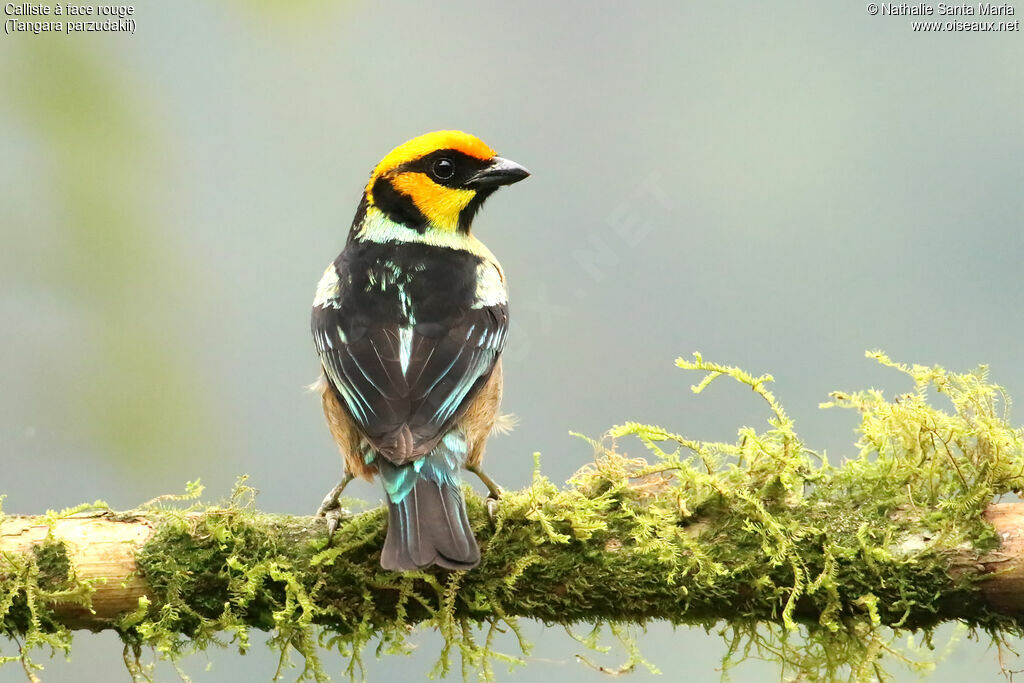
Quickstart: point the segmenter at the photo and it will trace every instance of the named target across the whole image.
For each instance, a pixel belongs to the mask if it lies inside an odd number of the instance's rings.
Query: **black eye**
[[[433,175],[440,180],[447,180],[452,178],[455,173],[455,168],[453,162],[447,158],[441,158],[434,162],[432,170]]]

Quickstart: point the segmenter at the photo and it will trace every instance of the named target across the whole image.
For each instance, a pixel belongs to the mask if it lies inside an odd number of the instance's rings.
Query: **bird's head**
[[[474,216],[486,198],[501,186],[514,183],[528,176],[529,172],[521,165],[496,155],[493,149],[474,136],[460,131],[437,131],[419,136],[395,148],[375,168],[365,189],[363,210],[376,208],[390,220],[422,233],[432,231],[468,233]]]

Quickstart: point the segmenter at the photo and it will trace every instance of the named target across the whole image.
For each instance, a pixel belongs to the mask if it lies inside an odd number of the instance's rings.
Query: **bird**
[[[480,551],[469,521],[461,485],[461,469],[475,473],[489,490],[489,504],[500,496],[500,487],[480,468],[486,440],[493,429],[501,426],[502,356],[509,328],[508,295],[504,270],[495,256],[472,232],[473,221],[485,200],[500,188],[530,176],[525,167],[500,156],[479,138],[461,131],[445,130],[424,134],[395,147],[374,167],[362,195],[343,250],[327,267],[316,288],[310,325],[322,372],[316,384],[330,432],[342,455],[344,468],[342,480],[327,495],[317,514],[327,518],[329,540],[343,516],[338,497],[355,477],[382,480],[388,512],[387,531],[379,560],[383,569],[411,572],[434,565],[449,570],[468,570],[480,562]]]

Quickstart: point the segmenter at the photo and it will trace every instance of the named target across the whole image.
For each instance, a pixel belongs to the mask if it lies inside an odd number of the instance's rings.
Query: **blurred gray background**
[[[863,358],[865,348],[883,348],[896,359],[964,370],[983,362],[1016,397],[1024,397],[1020,268],[1024,173],[1024,44],[1020,33],[914,33],[909,18],[868,15],[862,3],[458,3],[180,2],[136,2],[137,34],[0,36],[0,321],[0,444],[6,512],[38,513],[100,498],[124,509],[201,477],[210,501],[226,497],[236,476],[248,472],[265,510],[308,515],[337,478],[341,465],[314,396],[304,390],[318,373],[307,325],[313,290],[325,265],[340,251],[367,173],[390,148],[429,129],[464,128],[532,170],[533,177],[492,197],[476,224],[477,233],[501,259],[511,284],[513,325],[506,356],[506,408],[522,418],[514,434],[491,441],[488,469],[507,488],[528,483],[537,450],[546,475],[561,483],[592,456],[569,429],[595,436],[625,419],[657,423],[696,438],[732,440],[742,424],[763,425],[765,411],[748,391],[721,381],[699,397],[688,390],[697,377],[673,368],[673,358],[699,350],[708,358],[776,376],[776,391],[807,442],[836,461],[853,453],[855,414],[817,409],[831,389],[907,389],[909,382]],[[640,647],[669,679],[716,680],[724,646],[701,630],[651,625]],[[583,649],[561,631],[531,624],[526,631],[536,645],[526,667],[502,676],[522,680],[605,680],[573,659]],[[72,662],[48,661],[45,681],[126,681],[115,636],[78,634]],[[248,656],[220,650],[185,662],[197,682],[269,680],[273,657],[257,645]],[[968,640],[936,668],[934,680],[999,680],[995,650]],[[440,646],[436,635],[420,632],[414,656],[369,660],[369,678],[425,679]],[[733,672],[734,680],[760,680],[775,668],[753,662]],[[359,483],[349,492],[376,505],[378,488]],[[626,655],[615,651],[597,661],[615,667]],[[7,666],[0,679],[17,681],[21,671]]]

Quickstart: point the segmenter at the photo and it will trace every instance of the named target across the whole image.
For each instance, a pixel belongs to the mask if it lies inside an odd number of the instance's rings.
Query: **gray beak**
[[[477,189],[486,188],[494,189],[501,186],[515,183],[529,176],[530,172],[522,166],[510,160],[496,156],[491,159],[489,165],[469,178],[464,184],[465,187]]]

